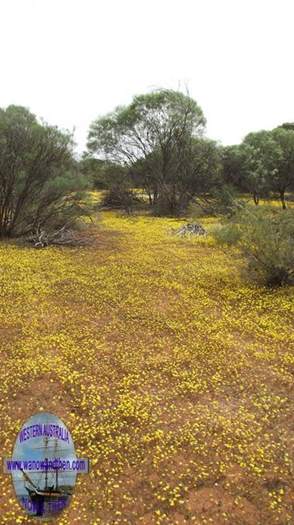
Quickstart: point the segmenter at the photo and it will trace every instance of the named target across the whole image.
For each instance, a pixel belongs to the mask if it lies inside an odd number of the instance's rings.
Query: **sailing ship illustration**
[[[24,486],[36,512],[36,516],[44,516],[52,507],[52,503],[57,502],[55,506],[58,509],[58,501],[62,510],[62,502],[63,504],[63,509],[66,505],[68,500],[72,494],[73,486],[61,484],[59,480],[59,468],[55,467],[53,472],[48,471],[48,461],[50,461],[50,456],[56,458],[57,453],[62,453],[63,450],[69,453],[68,449],[59,449],[58,446],[57,439],[55,442],[55,447],[48,447],[48,438],[44,437],[44,447],[36,447],[43,452],[44,461],[47,466],[44,470],[39,470],[40,477],[38,482],[33,481],[26,471],[21,469],[24,479]],[[49,450],[53,448],[53,452],[51,455]],[[53,478],[49,483],[49,477]]]

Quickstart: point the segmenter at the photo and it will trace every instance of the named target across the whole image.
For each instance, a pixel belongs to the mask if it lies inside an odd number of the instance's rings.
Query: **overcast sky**
[[[25,0],[0,0],[0,47],[1,51],[0,106],[5,107],[10,104],[24,105],[48,122],[71,130],[75,127],[75,137],[80,152],[84,149],[89,125],[94,118],[111,110],[117,105],[129,103],[133,96],[160,87],[176,88],[188,86],[190,94],[201,106],[207,119],[207,135],[226,144],[238,143],[249,131],[271,128],[285,121],[294,121],[294,75],[293,71],[294,33],[294,0]]]

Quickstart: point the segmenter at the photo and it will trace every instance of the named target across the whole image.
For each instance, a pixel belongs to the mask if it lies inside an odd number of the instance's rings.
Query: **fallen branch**
[[[80,246],[85,245],[89,243],[89,239],[83,237],[73,230],[68,228],[64,224],[60,229],[53,232],[48,232],[42,229],[40,229],[33,234],[28,238],[28,242],[32,243],[35,248],[44,248],[50,245],[63,246],[65,245],[70,246]]]

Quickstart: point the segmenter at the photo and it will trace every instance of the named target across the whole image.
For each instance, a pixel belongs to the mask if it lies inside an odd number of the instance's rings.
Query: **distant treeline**
[[[20,106],[10,106],[6,109],[0,109],[0,233],[2,237],[22,235],[48,228],[56,228],[73,223],[80,216],[89,212],[85,199],[84,191],[93,187],[107,189],[109,202],[125,203],[127,207],[136,199],[133,188],[144,188],[150,206],[154,213],[177,215],[184,213],[192,201],[209,201],[211,196],[235,191],[250,193],[257,205],[260,198],[268,197],[281,199],[282,208],[286,207],[287,193],[294,190],[294,124],[286,123],[272,130],[250,133],[240,145],[224,147],[205,136],[206,121],[201,108],[190,96],[177,91],[161,89],[145,95],[136,96],[129,106],[116,108],[113,112],[96,120],[91,124],[88,136],[87,150],[79,160],[75,155],[72,135],[40,121],[27,109]]]
[[[81,162],[81,170],[92,175],[96,188],[109,188],[112,192],[133,187],[142,187],[146,192],[151,206],[159,212],[173,215],[185,212],[190,202],[194,200],[208,198],[212,194],[224,190],[250,193],[256,205],[261,198],[271,197],[280,199],[282,207],[286,208],[286,194],[294,189],[294,123],[285,123],[270,131],[261,131],[248,134],[240,145],[224,147],[204,136],[206,120],[199,105],[189,96],[182,93],[169,90],[159,90],[152,93],[135,97],[129,106],[116,108],[113,112],[92,122],[88,137],[88,150]]]

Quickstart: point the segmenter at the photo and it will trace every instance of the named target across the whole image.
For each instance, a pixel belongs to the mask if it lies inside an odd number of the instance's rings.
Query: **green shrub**
[[[220,225],[216,226],[212,229],[212,232],[216,240],[221,244],[230,246],[235,245],[239,242],[241,234],[241,232],[236,223],[229,223],[224,226]]]
[[[39,230],[53,231],[65,225],[72,225],[81,217],[90,213],[86,204],[86,191],[90,185],[87,177],[80,174],[73,150],[73,136],[68,132],[62,131],[39,120],[25,107],[11,105],[5,109],[0,109],[0,237],[19,237],[34,234]]]
[[[209,215],[220,216],[224,216],[228,218],[232,217],[236,212],[244,206],[244,202],[239,199],[235,189],[231,185],[225,184],[221,187],[217,187],[212,190],[209,195],[199,196],[196,200],[195,204],[201,209],[203,214]],[[195,206],[196,213],[200,213]]]
[[[137,196],[135,192],[131,189],[118,186],[113,186],[105,192],[101,202],[101,206],[104,207],[116,209],[124,209],[127,213],[131,213],[134,207],[140,203],[141,203],[141,199]]]
[[[257,208],[248,206],[236,213],[229,223],[214,231],[214,236],[220,244],[234,245],[238,246],[246,257],[248,261],[248,268],[251,276],[263,281],[267,286],[277,286],[294,283],[294,210],[289,209],[285,210],[276,209],[264,206]]]

